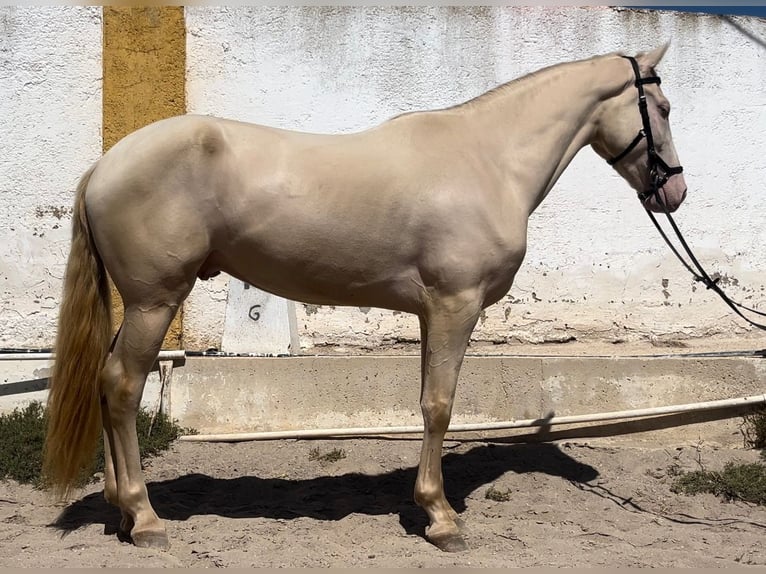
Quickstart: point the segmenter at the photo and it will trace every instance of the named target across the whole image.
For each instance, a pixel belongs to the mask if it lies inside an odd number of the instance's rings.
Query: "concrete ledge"
[[[173,363],[172,374],[162,380],[157,371],[151,373],[143,397],[144,407],[158,408],[162,396],[163,408],[182,425],[196,428],[201,434],[348,427],[421,425],[419,356],[311,356],[267,358],[190,357]],[[464,362],[453,411],[453,423],[473,423],[595,413],[735,398],[765,393],[766,360],[749,357],[705,358],[676,356],[654,357],[501,356],[467,356]],[[742,444],[740,411],[730,410],[720,413],[690,414],[624,423],[578,425],[577,429],[556,426],[545,438],[643,433],[640,440],[671,441],[703,440],[725,444]],[[0,361],[0,413],[33,400],[44,400],[50,361]],[[537,430],[499,432],[506,436],[541,436]]]
[[[200,433],[218,433],[315,428],[415,425],[422,424],[419,405],[419,356],[356,356],[352,357],[190,358],[174,372],[170,396],[170,413],[183,424],[198,429]],[[509,420],[624,410],[740,397],[763,393],[766,362],[757,358],[689,358],[561,357],[467,356],[462,369],[452,419],[456,423]],[[728,412],[716,423],[714,414],[664,418],[659,427],[668,430],[654,434],[657,440],[676,439],[742,443],[738,413]],[[631,422],[635,430],[652,430],[650,424]],[[673,419],[685,428],[673,428]]]

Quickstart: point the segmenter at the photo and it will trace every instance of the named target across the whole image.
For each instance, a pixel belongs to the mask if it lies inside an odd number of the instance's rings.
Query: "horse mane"
[[[624,56],[624,52],[613,52],[607,54],[594,56],[583,60],[577,60],[558,63],[542,68],[501,84],[467,101],[444,109],[449,110],[454,110],[466,107],[469,108],[478,104],[482,104],[490,101],[517,87],[519,84],[523,84],[540,76],[545,75],[561,68],[568,67],[574,64],[578,64],[592,61],[598,59],[603,59],[614,56]]]
[[[417,110],[405,112],[392,117],[390,121],[414,114],[434,112],[457,111],[463,109],[469,109],[478,105],[488,103],[523,84],[540,76],[545,75],[558,69],[575,64],[613,56],[624,56],[624,52],[614,52],[608,54],[595,56],[589,59],[572,61],[554,64],[523,75],[506,82],[498,85],[481,94],[466,101],[442,108],[430,110]]]
[[[447,110],[454,110],[462,108],[468,108],[491,101],[511,90],[515,89],[518,85],[538,77],[556,68],[564,67],[571,62],[560,63],[531,72],[501,84],[473,98],[461,103],[445,108]]]

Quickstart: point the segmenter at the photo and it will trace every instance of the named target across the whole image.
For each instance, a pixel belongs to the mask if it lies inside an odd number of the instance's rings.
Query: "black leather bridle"
[[[642,121],[642,126],[637,135],[627,147],[620,153],[606,161],[612,167],[624,158],[646,137],[647,143],[648,164],[650,175],[650,189],[637,194],[642,203],[657,193],[660,188],[665,184],[672,175],[683,173],[682,166],[671,167],[660,157],[655,148],[648,110],[646,97],[643,86],[647,84],[661,84],[661,79],[657,76],[641,77],[639,67],[635,58],[628,56],[621,56],[631,62],[636,79],[634,84],[638,91],[638,105]]]
[[[643,205],[649,198],[656,195],[656,200],[663,209],[670,224],[694,267],[684,259],[670,240],[650,210],[645,210],[662,237],[685,268],[692,274],[693,278],[718,294],[721,298],[734,312],[751,325],[766,331],[766,325],[754,321],[744,315],[741,309],[765,317],[766,313],[747,307],[729,298],[719,285],[720,275],[714,279],[703,268],[689,247],[658,191],[672,175],[683,173],[682,166],[670,167],[657,153],[654,144],[646,98],[643,87],[647,84],[661,84],[659,76],[641,77],[639,67],[634,57],[621,56],[631,62],[636,79],[634,84],[638,90],[638,104],[643,126],[634,139],[621,153],[606,161],[612,167],[624,158],[646,137],[647,143],[648,164],[650,173],[650,189],[637,194]]]

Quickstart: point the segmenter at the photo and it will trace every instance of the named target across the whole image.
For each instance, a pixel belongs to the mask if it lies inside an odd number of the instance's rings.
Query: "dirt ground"
[[[425,515],[411,500],[420,443],[419,438],[249,442],[229,444],[177,442],[168,453],[147,462],[146,471],[151,500],[167,525],[172,544],[169,551],[139,549],[115,537],[119,514],[103,501],[102,484],[96,482],[67,504],[54,504],[45,493],[14,483],[0,483],[0,567],[132,567],[341,567],[346,566],[389,567],[656,566],[713,567],[766,564],[766,509],[748,504],[723,502],[712,495],[684,496],[670,492],[673,475],[682,470],[720,469],[726,461],[756,461],[760,454],[742,446],[689,443],[664,446],[632,434],[630,439],[592,439],[534,443],[517,439],[478,437],[447,441],[444,456],[445,482],[449,499],[465,521],[469,550],[458,554],[442,553],[424,540]],[[331,463],[311,457],[312,448],[322,454],[341,448],[346,457]],[[511,494],[509,501],[490,500],[485,495],[490,487]]]

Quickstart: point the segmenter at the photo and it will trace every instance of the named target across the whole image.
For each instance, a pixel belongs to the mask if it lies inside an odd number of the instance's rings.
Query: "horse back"
[[[405,308],[401,301],[375,299],[381,293],[390,299],[413,300],[412,286],[423,286],[423,272],[441,276],[460,251],[481,250],[492,208],[477,200],[475,176],[458,169],[449,128],[437,137],[425,137],[416,118],[401,118],[365,132],[345,135],[309,134],[202,116],[181,116],[152,124],[123,139],[103,157],[93,176],[86,198],[98,247],[122,262],[136,257],[130,253],[154,254],[162,263],[148,266],[166,270],[174,258],[203,278],[223,271],[272,292],[298,300],[324,302],[357,295],[359,304]],[[474,196],[463,194],[464,188],[473,186]],[[115,228],[132,233],[114,234]]]

